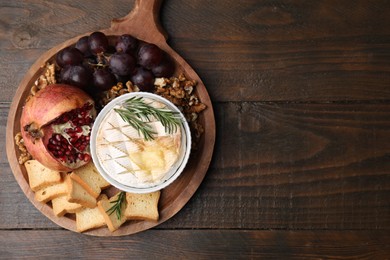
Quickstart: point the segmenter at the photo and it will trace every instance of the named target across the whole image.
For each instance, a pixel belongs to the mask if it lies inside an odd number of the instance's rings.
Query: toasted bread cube
[[[108,212],[110,209],[114,204],[113,202],[117,200],[120,194],[120,192],[114,196],[109,199],[109,200],[105,198],[101,199],[97,204],[100,211],[103,216],[108,227],[111,232],[113,232],[119,228],[126,220],[126,219],[123,214],[123,212],[126,206],[126,200],[127,199],[123,198],[123,202],[121,205],[121,210],[122,214],[121,214],[120,218],[118,218],[116,212],[112,212],[111,214]]]
[[[91,162],[86,165],[73,171],[77,176],[79,176],[82,181],[87,184],[89,188],[86,189],[96,198],[98,197],[101,192],[101,188],[102,189],[109,187],[110,185],[100,174],[97,170],[92,162]]]
[[[106,225],[105,219],[103,215],[101,213],[97,206],[93,208],[81,208],[83,209],[77,212],[76,213],[76,228],[78,232],[84,232],[84,231],[92,229],[101,227],[105,225]],[[107,196],[105,195],[100,195],[102,196],[98,199],[103,199],[103,198],[107,200]]]
[[[54,184],[39,190],[36,192],[35,193],[35,199],[38,201],[46,203],[47,202],[57,197],[67,194],[68,190],[67,186],[65,182],[60,182],[62,183]]]
[[[81,185],[79,182],[78,176],[77,175],[76,177],[74,173],[71,173],[66,180],[68,193],[67,199],[69,202],[81,204],[82,206],[90,208],[94,208],[95,207],[97,202],[95,197],[90,194],[84,187],[86,185]]]
[[[67,198],[67,195],[63,195],[56,198],[52,199],[52,203],[53,211],[56,216],[60,217],[66,214],[67,213],[74,213],[82,209],[83,206],[81,204],[69,202]]]
[[[52,170],[46,167],[36,160],[29,160],[24,164],[26,168],[27,174],[28,174],[29,184],[32,190],[35,192],[39,190],[47,187],[51,185],[60,183],[62,181],[60,173],[57,171]]]
[[[127,205],[124,212],[125,217],[129,220],[143,220],[158,221],[159,217],[158,207],[158,203],[160,196],[160,191],[144,194],[126,193],[126,197]]]

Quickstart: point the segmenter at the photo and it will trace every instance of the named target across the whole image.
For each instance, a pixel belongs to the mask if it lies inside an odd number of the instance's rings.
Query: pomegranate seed
[[[68,135],[71,137],[77,137],[77,133],[75,132],[73,132]]]
[[[70,141],[70,144],[71,142],[74,146],[76,142],[77,142],[78,138],[77,136],[72,136],[74,137],[71,137],[69,141]]]
[[[84,154],[84,159],[82,159],[86,162],[90,160],[91,158],[92,157],[88,154]]]
[[[66,113],[65,115],[63,115],[61,122],[64,123],[65,123],[69,121],[69,117]]]
[[[57,158],[63,162],[68,163],[74,163],[80,160],[86,162],[90,160],[91,156],[86,153],[81,153],[88,147],[90,140],[90,133],[83,135],[83,125],[87,125],[91,126],[93,122],[93,119],[90,114],[91,109],[93,109],[93,104],[87,103],[80,108],[73,109],[73,110],[63,114],[60,118],[55,119],[54,124],[61,124],[65,123],[70,122],[71,127],[64,129],[64,132],[69,136],[66,138],[58,133],[54,133],[49,140],[47,147],[50,152]]]

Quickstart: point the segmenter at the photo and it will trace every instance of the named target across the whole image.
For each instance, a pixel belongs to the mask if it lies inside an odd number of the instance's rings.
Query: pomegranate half
[[[37,160],[48,168],[59,171],[70,171],[86,164],[92,159],[89,150],[89,139],[92,126],[96,113],[93,99],[79,88],[68,85],[60,84],[52,84],[38,91],[36,95],[29,98],[23,109],[20,122],[21,124],[21,131],[26,148],[33,158]]]

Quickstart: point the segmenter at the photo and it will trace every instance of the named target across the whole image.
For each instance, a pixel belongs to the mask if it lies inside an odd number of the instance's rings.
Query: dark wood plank
[[[25,74],[38,57],[48,50],[61,43],[80,34],[110,27],[111,19],[125,16],[133,7],[134,1],[130,0],[100,1],[87,1],[77,2],[69,0],[63,1],[46,2],[40,0],[32,2],[22,1],[4,2],[0,3],[0,17],[2,17],[0,24],[0,87],[2,91],[0,101],[11,101],[17,87]]]
[[[390,101],[390,26],[390,2],[386,0],[335,1],[331,0],[303,1],[272,0],[266,1],[200,0],[192,1],[164,0],[161,12],[161,22],[170,37],[168,43],[199,73],[214,101],[217,123],[217,141],[212,165],[199,189],[183,209],[171,219],[154,229],[130,236],[103,238],[77,234],[60,228],[45,217],[27,200],[13,177],[5,152],[5,132],[8,109],[19,83],[29,68],[41,54],[58,44],[79,34],[110,27],[110,19],[126,16],[135,0],[96,1],[68,1],[1,1],[0,7],[0,175],[0,259],[82,257],[97,259],[118,258],[187,258],[208,259],[212,258],[251,259],[390,259]]]
[[[177,0],[165,0],[161,13],[162,24],[170,37],[169,44],[183,56],[201,76],[214,101],[309,101],[390,99],[390,91],[388,87],[390,80],[390,27],[385,25],[390,23],[390,3],[385,0],[373,1],[361,0],[352,2],[348,1],[340,3],[332,0],[304,1],[266,1],[248,0],[239,4],[232,0],[224,0],[212,1],[200,0],[185,4]],[[98,3],[90,0],[79,2],[66,0],[48,4],[42,0],[31,3],[16,1],[1,4],[0,42],[1,53],[0,85],[5,94],[0,96],[0,101],[10,101],[18,84],[30,66],[42,53],[60,43],[79,34],[110,27],[110,19],[125,16],[131,9],[134,1],[120,0],[110,2],[102,1]]]
[[[0,226],[0,228],[27,228],[32,227],[37,223],[37,227],[56,228],[58,227],[49,220],[36,209],[22,192],[11,171],[7,158],[5,146],[6,138],[6,134],[5,136],[7,117],[10,104],[0,103],[0,204],[1,206],[0,215],[2,219]]]
[[[172,1],[167,1],[162,17],[163,24],[171,37],[171,46],[182,54],[199,73],[214,100],[230,100],[241,101],[248,100],[265,101],[304,100],[308,101],[389,99],[390,93],[388,86],[390,82],[390,37],[390,27],[382,25],[390,23],[390,3],[386,1],[365,1],[367,0],[337,2],[332,0],[316,1],[264,1],[250,0],[239,3],[231,1],[200,1],[184,6]],[[180,12],[188,14],[184,16],[172,15]]]
[[[390,229],[390,223],[390,135],[390,104],[289,104],[267,103],[215,103],[217,127],[217,143],[211,167],[199,189],[185,207],[174,217],[158,227],[163,229],[178,228],[310,229]],[[24,227],[51,228],[55,226],[32,207],[18,187],[10,170],[4,152],[1,156],[1,178],[0,201],[2,205],[0,228],[17,228]],[[4,147],[5,123],[9,104],[1,104],[0,109],[0,146]]]
[[[386,229],[390,227],[390,146],[390,105],[382,104],[363,105],[357,104],[289,104],[263,103],[238,103],[216,105],[216,115],[218,127],[216,149],[212,166],[196,198],[185,208],[181,214],[188,225],[199,219],[207,219],[216,227],[295,229]]]
[[[348,231],[344,232],[330,231],[298,231],[294,232],[278,231],[196,230],[183,230],[167,231],[155,230],[124,237],[101,238],[85,236],[61,230],[55,231],[25,230],[23,231],[0,231],[0,244],[1,258],[8,259],[35,258],[33,257],[60,258],[69,257],[73,258],[106,259],[152,258],[165,259],[209,259],[213,258],[222,259],[318,259],[387,259],[390,254],[390,237],[388,232],[383,232],[368,231],[364,232]]]

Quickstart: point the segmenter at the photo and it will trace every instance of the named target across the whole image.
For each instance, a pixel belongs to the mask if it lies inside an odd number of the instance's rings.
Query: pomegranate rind
[[[71,171],[88,163],[90,161],[80,161],[79,163],[71,165],[65,165],[51,154],[46,147],[47,143],[46,133],[45,126],[63,114],[77,108],[81,108],[86,103],[94,104],[93,99],[81,89],[69,85],[61,84],[52,84],[37,92],[35,96],[30,97],[23,108],[23,109],[20,121],[21,129],[21,133],[26,147],[31,156],[45,166],[53,170],[65,172]],[[24,128],[29,125],[30,125],[41,132],[43,138],[33,138]],[[95,116],[93,112],[91,116]]]

